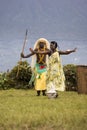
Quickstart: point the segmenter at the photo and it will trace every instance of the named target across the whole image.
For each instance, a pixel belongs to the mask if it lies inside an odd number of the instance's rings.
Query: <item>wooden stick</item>
[[[25,37],[22,49],[22,54],[24,51],[25,45],[27,41],[27,36],[28,30],[26,29]],[[19,62],[18,69],[16,77],[18,77],[20,64],[22,60],[22,57],[20,55],[20,61]]]

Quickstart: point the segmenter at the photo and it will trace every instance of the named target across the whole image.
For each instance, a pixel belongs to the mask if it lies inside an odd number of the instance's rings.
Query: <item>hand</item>
[[[24,58],[24,54],[22,53],[21,52],[21,57]]]
[[[34,53],[34,50],[31,48],[28,49],[33,53]]]

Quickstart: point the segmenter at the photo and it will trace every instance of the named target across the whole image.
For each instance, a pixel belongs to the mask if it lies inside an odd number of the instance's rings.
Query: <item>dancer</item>
[[[60,51],[59,52],[57,42],[53,41],[50,43],[50,50],[49,50],[42,52],[38,51],[40,52],[36,52],[31,49],[30,50],[35,53],[44,54],[48,55],[47,54],[50,56],[48,62],[47,70],[46,79],[47,91],[47,95],[50,95],[52,97],[57,97],[58,95],[58,91],[64,91],[65,89],[65,78],[63,70],[63,67],[61,63],[60,55],[67,55],[71,53],[76,52],[76,48],[72,50]]]
[[[46,68],[48,60],[48,56],[44,54],[40,54],[37,52],[44,52],[49,50],[50,46],[49,42],[45,39],[43,38],[41,38],[37,40],[34,46],[34,50],[35,52],[36,53],[32,52],[29,54],[25,56],[22,52],[21,55],[22,58],[27,58],[31,56],[32,56],[32,62],[31,66],[33,71],[31,81],[30,79],[30,83],[35,75],[35,80],[34,82],[35,88],[37,92],[37,96],[40,96],[41,90],[44,97],[46,94],[45,95],[46,87]]]

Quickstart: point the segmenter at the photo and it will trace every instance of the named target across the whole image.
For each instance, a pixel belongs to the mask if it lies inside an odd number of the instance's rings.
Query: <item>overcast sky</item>
[[[9,39],[9,37],[14,39],[22,37],[23,34],[27,27],[29,29],[32,36],[32,38],[43,37],[41,36],[49,38],[48,39],[52,38],[56,39],[60,39],[79,40],[87,40],[87,0],[0,0],[0,39],[5,39],[5,38]]]
[[[49,40],[49,41],[53,40],[57,41],[59,45],[61,50],[71,49],[75,47],[79,48],[78,49],[77,52],[68,56],[62,56],[63,62],[63,64],[85,64],[87,65],[87,18],[87,0],[0,0],[0,70],[7,70],[8,68],[12,68],[18,62],[20,58],[20,54],[23,44],[26,29],[28,29],[28,42],[25,48],[25,53],[29,53],[29,47],[33,47],[34,44],[37,39],[43,37]]]

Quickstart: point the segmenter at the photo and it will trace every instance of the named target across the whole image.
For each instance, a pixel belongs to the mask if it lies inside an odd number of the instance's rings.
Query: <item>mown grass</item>
[[[13,89],[9,90],[0,91],[0,130],[87,130],[87,95],[82,95],[75,92],[59,92],[59,97],[56,99],[49,99],[45,96],[42,96],[42,95],[39,97],[36,96],[36,91],[34,90],[18,90]]]

